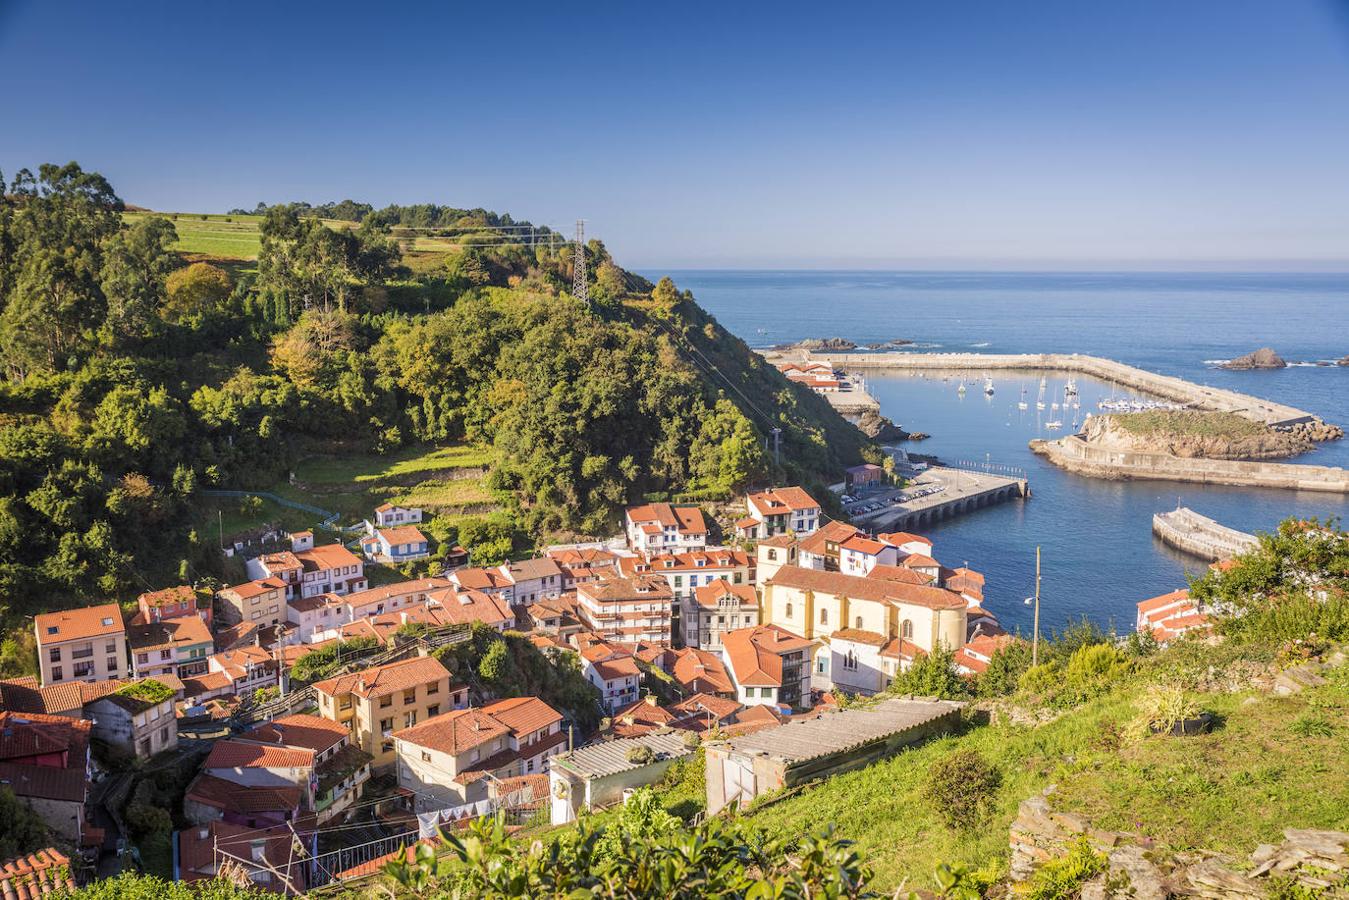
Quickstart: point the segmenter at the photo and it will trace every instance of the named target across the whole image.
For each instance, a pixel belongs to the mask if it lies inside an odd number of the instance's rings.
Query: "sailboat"
[[[1025,410],[1028,408],[1028,404],[1026,400],[1026,389],[1023,383],[1020,394],[1020,399],[1017,405],[1019,410]]]
[[[1076,382],[1074,377],[1069,377],[1065,385],[1064,390],[1065,396],[1076,396],[1078,393]]]
[[[962,378],[958,386],[957,391],[958,394],[962,395],[966,393],[966,386]]]
[[[1045,428],[1055,430],[1062,428],[1062,420],[1054,419],[1045,422]]]
[[[986,375],[984,381],[983,391],[985,395],[992,396],[995,392],[994,385],[990,377]]]
[[[1036,405],[1037,410],[1041,410],[1045,409],[1044,395],[1046,386],[1045,379],[1042,377],[1040,381],[1039,390]]]

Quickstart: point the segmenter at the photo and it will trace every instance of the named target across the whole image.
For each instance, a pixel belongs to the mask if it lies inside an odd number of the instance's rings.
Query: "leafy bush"
[[[620,808],[615,826],[606,827],[597,844],[596,853],[602,859],[616,860],[622,857],[625,843],[641,845],[652,839],[681,827],[681,821],[665,810],[659,797],[649,786],[637,790]],[[635,748],[647,750],[650,754],[650,748]]]
[[[62,900],[270,900],[274,900],[277,894],[251,886],[245,888],[225,878],[214,878],[192,882],[176,881],[128,872],[110,878],[101,878],[75,890],[60,890],[47,897]]]
[[[0,822],[4,822],[4,828],[0,830],[0,859],[7,860],[34,852],[50,844],[46,826],[41,818],[25,803],[19,802],[9,785],[0,785]]]
[[[933,764],[929,770],[924,793],[936,812],[952,830],[965,831],[973,829],[984,821],[996,799],[1002,780],[1001,772],[975,750],[962,750],[953,753]]]
[[[1307,714],[1300,717],[1291,724],[1290,729],[1295,735],[1303,738],[1330,737],[1334,734],[1334,725],[1326,718],[1318,714]]]
[[[980,697],[994,697],[1007,695],[1015,692],[1022,676],[1030,666],[1031,652],[1030,647],[1025,641],[1017,640],[995,651],[989,661],[987,669],[977,678],[976,689]]]
[[[1080,704],[1107,691],[1132,671],[1133,663],[1122,651],[1108,643],[1082,644],[1064,662],[1054,659],[1028,669],[1022,676],[1019,687],[1021,691],[1051,706],[1066,708]]]
[[[307,683],[324,678],[343,661],[353,658],[362,651],[374,649],[380,645],[377,639],[370,637],[363,636],[341,641],[309,652],[297,659],[289,674],[292,680]]]
[[[1072,845],[1065,855],[1046,861],[1035,873],[1031,880],[1027,897],[1031,900],[1072,900],[1078,896],[1082,885],[1106,870],[1107,862],[1105,855],[1093,849],[1086,838],[1082,837]]]
[[[140,681],[125,685],[117,689],[114,693],[152,704],[158,704],[171,699],[175,696],[174,691],[159,681],[151,678],[147,678]]]
[[[450,852],[439,858],[429,845],[418,845],[411,861],[396,860],[384,867],[395,883],[394,898],[437,896],[480,897],[578,897],[601,898],[672,897],[796,897],[857,898],[866,896],[872,872],[847,842],[834,837],[831,830],[787,840],[767,840],[751,834],[740,824],[715,818],[689,828],[670,821],[662,831],[639,840],[628,831],[621,815],[602,827],[586,816],[574,828],[545,843],[528,844],[510,840],[502,817],[478,819],[464,832],[442,836]]]
[[[956,672],[953,651],[940,643],[932,653],[920,656],[905,670],[898,673],[888,690],[892,693],[948,699],[967,697],[970,693],[970,684]]]

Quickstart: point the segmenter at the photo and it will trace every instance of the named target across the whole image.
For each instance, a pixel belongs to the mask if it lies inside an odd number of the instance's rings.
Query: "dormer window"
[[[59,631],[59,627],[55,626],[49,626],[47,629],[47,635],[56,635]]]

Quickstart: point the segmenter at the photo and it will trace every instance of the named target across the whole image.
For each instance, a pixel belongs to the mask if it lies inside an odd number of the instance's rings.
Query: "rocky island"
[[[1278,356],[1272,348],[1264,347],[1245,355],[1228,361],[1222,364],[1221,368],[1233,370],[1257,370],[1282,369],[1287,367],[1287,362]]]
[[[1145,412],[1103,415],[1088,420],[1082,436],[1088,443],[1102,448],[1127,452],[1164,453],[1179,457],[1233,460],[1255,460],[1284,458],[1314,449],[1314,444],[1299,433],[1274,429],[1230,413],[1197,411],[1154,410]]]

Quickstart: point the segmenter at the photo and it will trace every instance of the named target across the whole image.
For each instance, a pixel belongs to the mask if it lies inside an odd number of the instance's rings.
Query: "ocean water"
[[[1004,353],[1075,352],[1111,357],[1144,368],[1291,404],[1349,427],[1349,368],[1317,365],[1349,355],[1349,274],[1282,274],[948,273],[697,271],[668,272],[729,330],[756,347],[814,337],[844,337],[862,345],[894,339],[912,340],[915,350]],[[1052,411],[1067,375],[1052,372],[1046,379],[1046,411],[1036,414],[1039,373],[994,372],[995,396],[989,400],[981,393],[982,373],[964,373],[969,389],[962,401],[955,389],[962,373],[928,373],[874,377],[868,384],[886,414],[907,429],[933,435],[910,448],[944,458],[1019,467],[1028,473],[1032,498],[976,511],[927,529],[942,563],[969,565],[987,574],[986,604],[1010,628],[1028,629],[1037,544],[1042,552],[1042,623],[1052,628],[1082,616],[1124,629],[1132,627],[1135,602],[1180,587],[1207,563],[1164,547],[1151,533],[1151,515],[1182,504],[1245,531],[1268,530],[1290,515],[1349,518],[1349,498],[1338,495],[1162,482],[1108,482],[1065,473],[1030,453],[1026,443],[1035,436],[1052,437],[1070,432],[1074,411]],[[1294,365],[1279,371],[1237,372],[1216,368],[1216,363],[1268,345]],[[1079,377],[1080,416],[1097,411],[1097,399],[1123,393],[1111,385]],[[1348,440],[1325,444],[1295,461],[1349,467]],[[1043,422],[1055,415],[1065,421],[1062,431],[1047,431]],[[1015,409],[1024,386],[1030,410]]]

